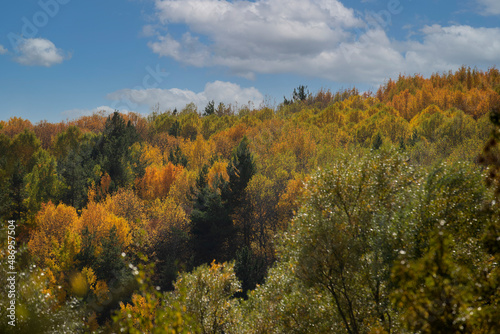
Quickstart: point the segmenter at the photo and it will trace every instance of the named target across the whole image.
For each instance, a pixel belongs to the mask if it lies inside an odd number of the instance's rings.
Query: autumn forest
[[[416,74],[386,81],[376,92],[360,92],[355,88],[311,92],[301,84],[276,106],[234,106],[212,101],[200,110],[193,104],[166,111],[156,108],[147,116],[134,113],[98,113],[58,123],[38,122],[14,117],[0,121],[0,156],[1,280],[6,283],[10,272],[16,271],[16,327],[8,326],[9,289],[0,290],[0,333],[489,333],[500,332],[500,70],[463,67],[454,72],[437,73],[427,78]],[[9,242],[8,221],[15,230],[15,244]]]

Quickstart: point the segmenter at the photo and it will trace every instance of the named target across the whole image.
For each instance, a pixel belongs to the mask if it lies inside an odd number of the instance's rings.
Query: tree
[[[117,228],[114,224],[109,231],[108,235],[102,242],[102,250],[96,259],[94,266],[97,278],[108,282],[114,279],[120,282],[125,274],[126,265],[121,254],[123,248],[117,234]]]
[[[249,142],[246,136],[244,136],[232,154],[231,161],[227,169],[227,172],[229,176],[229,183],[230,195],[227,197],[229,208],[233,210],[241,205],[244,199],[244,191],[248,183],[256,171],[254,160],[249,147]]]
[[[232,315],[232,311],[236,308],[237,301],[231,297],[240,290],[240,285],[234,272],[234,264],[230,263],[218,264],[212,261],[211,265],[205,264],[197,268],[191,273],[185,273],[181,275],[175,284],[176,292],[173,296],[173,300],[176,300],[186,307],[188,313],[191,314],[201,328],[203,333],[209,333],[220,334],[228,332],[234,327]]]
[[[220,262],[226,261],[233,258],[233,245],[235,232],[233,222],[230,216],[229,208],[227,201],[223,198],[222,193],[228,193],[228,184],[219,178],[213,189],[205,183],[201,189],[199,187],[191,216],[191,236],[194,255],[194,264],[199,265],[205,263],[209,263],[214,259]]]
[[[191,256],[189,241],[189,218],[183,208],[170,197],[162,200],[157,199],[151,203],[147,213],[148,223],[147,227],[148,253],[156,262],[156,273],[155,277],[162,288],[169,290],[173,288],[172,284],[175,280],[179,272],[186,268],[190,260]]]
[[[381,137],[379,131],[373,140],[372,146],[372,150],[379,150],[383,143],[382,135]]]
[[[204,110],[203,116],[209,116],[215,113],[215,104],[213,99],[211,102],[210,100]]]
[[[69,268],[72,266],[61,266],[61,259],[56,256],[60,248],[64,246],[65,239],[69,233],[75,233],[79,218],[74,208],[63,204],[55,205],[50,201],[46,204],[42,204],[41,209],[36,216],[36,227],[31,236],[28,246],[31,253],[39,262],[43,267],[49,267],[52,271],[56,265],[60,270]],[[75,249],[79,250],[78,241]]]
[[[73,151],[77,149],[83,136],[79,127],[73,126],[69,126],[64,132],[58,133],[51,146],[51,150],[57,159],[61,159],[65,157],[69,152],[73,150]]]
[[[398,287],[392,294],[393,302],[401,311],[401,319],[405,327],[411,332],[426,333],[476,333],[470,323],[471,303],[474,299],[469,282],[471,273],[464,267],[457,264],[453,259],[450,244],[452,242],[450,237],[445,231],[441,230],[432,237],[429,250],[420,259],[412,261],[402,257],[400,261],[395,267],[392,274],[393,280]],[[446,223],[442,221],[442,227]]]
[[[147,200],[151,200],[157,198],[163,198],[167,196],[173,183],[178,175],[183,171],[183,166],[175,166],[170,162],[165,166],[158,167],[154,166],[147,167],[145,171],[145,175],[141,178],[136,179],[136,188],[140,197]]]
[[[306,93],[307,86],[301,85],[298,86],[298,87],[294,89],[293,94],[293,100],[296,101],[305,101],[310,94],[308,90]]]
[[[33,157],[35,163],[32,171],[25,176],[26,206],[30,212],[34,213],[38,211],[42,203],[52,200],[57,203],[63,190],[63,183],[57,173],[57,164],[55,158],[46,151],[41,149],[35,153]]]
[[[97,184],[101,177],[101,169],[96,160],[92,156],[93,151],[98,139],[96,135],[91,134],[89,135],[84,135],[77,147],[70,149],[66,155],[59,158],[57,162],[58,173],[66,186],[63,190],[61,197],[63,202],[80,210],[86,205],[88,189],[92,184]]]
[[[94,154],[102,167],[110,176],[112,181],[111,190],[115,191],[120,187],[124,187],[132,182],[132,177],[129,166],[129,148],[139,139],[135,128],[130,121],[126,124],[123,118],[118,112],[114,112],[114,114],[107,119],[104,130],[95,149]]]
[[[343,324],[346,333],[361,333],[375,328],[392,331],[394,313],[389,304],[389,280],[392,264],[395,258],[395,250],[403,246],[404,237],[398,237],[398,233],[402,233],[404,221],[403,217],[410,212],[412,199],[412,171],[400,155],[385,152],[380,155],[369,155],[365,157],[338,158],[332,166],[312,177],[307,188],[307,199],[286,234],[281,250],[297,264],[296,274],[297,279],[307,286],[318,289],[330,296],[334,320]]]

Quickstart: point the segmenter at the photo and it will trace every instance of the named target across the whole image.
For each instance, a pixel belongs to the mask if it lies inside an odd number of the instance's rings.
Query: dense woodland
[[[0,122],[0,215],[2,223],[2,264],[7,261],[6,221],[16,220],[17,318],[16,333],[88,333],[500,333],[500,149],[500,70],[483,71],[464,67],[455,72],[435,74],[428,78],[417,75],[387,81],[376,93],[360,93],[355,89],[311,93],[301,85],[277,107],[229,106],[212,100],[202,111],[190,103],[180,110],[154,111],[147,117],[132,113],[97,114],[55,124],[30,121],[15,117]],[[0,332],[13,331],[6,319],[7,291],[1,290]],[[5,283],[7,267],[2,265],[0,277]]]

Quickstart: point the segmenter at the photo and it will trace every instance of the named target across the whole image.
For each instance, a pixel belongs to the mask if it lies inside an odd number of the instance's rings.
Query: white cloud
[[[422,31],[424,35],[423,42],[409,42],[404,46],[407,66],[421,73],[426,73],[455,68],[465,64],[471,64],[479,66],[488,66],[500,62],[500,28],[476,28],[464,25],[459,25],[444,27],[437,25],[423,27]]]
[[[122,101],[132,107],[147,106],[152,107],[159,103],[161,109],[167,109],[182,108],[189,103],[195,103],[199,109],[204,108],[209,101],[222,102],[226,104],[246,104],[250,102],[257,104],[262,102],[264,98],[262,94],[254,87],[248,88],[242,88],[237,84],[219,81],[215,81],[205,85],[204,91],[198,93],[188,90],[184,90],[176,88],[168,89],[150,88],[152,89],[124,89],[116,91],[107,95],[108,99],[116,101]]]
[[[108,106],[102,106],[92,109],[73,109],[64,111],[60,114],[62,115],[69,118],[70,119],[74,119],[85,116],[89,116],[93,114],[98,113],[107,116],[107,115],[111,115],[115,110],[115,109]],[[120,109],[120,112],[126,113],[129,111],[121,111]]]
[[[186,0],[168,1],[156,0],[158,19],[164,24],[175,23],[183,23],[189,26],[190,32],[184,34],[180,40],[176,40],[170,35],[163,36],[156,42],[149,43],[150,49],[162,56],[167,56],[191,65],[200,66],[227,66],[239,74],[246,75],[251,71],[266,72],[270,70],[260,70],[261,64],[269,68],[276,60],[293,63],[295,59],[308,57],[322,52],[326,46],[332,47],[343,41],[349,34],[343,28],[361,27],[364,23],[354,15],[354,11],[346,8],[337,0],[261,0],[254,2],[246,1]],[[194,34],[204,35],[211,41],[210,45],[202,44]]]
[[[1,45],[0,46],[0,55],[3,55],[7,53],[9,51]]]
[[[500,1],[496,0],[478,0],[478,2],[481,7],[481,13],[484,15],[500,15]]]
[[[373,19],[347,8],[338,0],[264,0],[231,2],[226,0],[155,0],[159,23],[167,26],[174,23],[186,25],[188,31],[179,37],[167,34],[148,44],[153,51],[161,56],[170,57],[184,64],[201,67],[223,67],[239,75],[252,79],[256,73],[292,73],[347,83],[367,83],[378,84],[401,73],[411,74],[420,73],[424,75],[456,68],[462,65],[492,66],[500,62],[500,30],[496,28],[476,28],[465,25],[453,25],[446,27],[437,25],[424,27],[419,33],[404,41],[398,41],[388,37],[383,24],[373,24]],[[490,7],[498,6],[491,2]]]
[[[61,63],[65,60],[70,58],[70,56],[60,49],[56,48],[53,42],[46,39],[40,38],[32,38],[28,39],[24,39],[18,44],[16,52],[18,53],[13,60],[23,65],[34,66],[42,66],[49,67],[53,65]]]

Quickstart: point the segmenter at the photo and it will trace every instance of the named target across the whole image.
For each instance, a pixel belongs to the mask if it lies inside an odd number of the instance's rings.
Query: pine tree
[[[118,237],[116,225],[113,225],[109,232],[109,235],[102,241],[102,250],[96,260],[95,271],[97,278],[107,281],[114,279],[120,280],[124,273],[125,263],[121,255],[121,244]]]
[[[231,218],[227,201],[222,197],[221,193],[227,193],[227,183],[218,177],[213,188],[207,185],[205,180],[205,186],[201,189],[199,189],[191,216],[191,233],[195,265],[212,262],[214,259],[218,262],[223,262],[233,258],[231,248],[235,233],[233,223]],[[200,180],[199,182],[200,186],[204,182]]]
[[[225,194],[226,198],[228,201],[231,211],[234,212],[236,208],[241,206],[244,198],[244,192],[248,183],[256,171],[255,163],[249,148],[249,142],[246,136],[244,136],[239,144],[232,154],[231,162],[228,167],[229,183],[229,193]]]
[[[130,168],[127,168],[130,158],[129,147],[139,140],[139,136],[130,121],[126,125],[124,120],[119,113],[115,111],[113,115],[106,120],[105,128],[94,153],[104,170],[111,177],[112,181],[111,191],[117,190],[119,187],[123,187],[129,184],[132,180],[132,176],[130,172]]]

